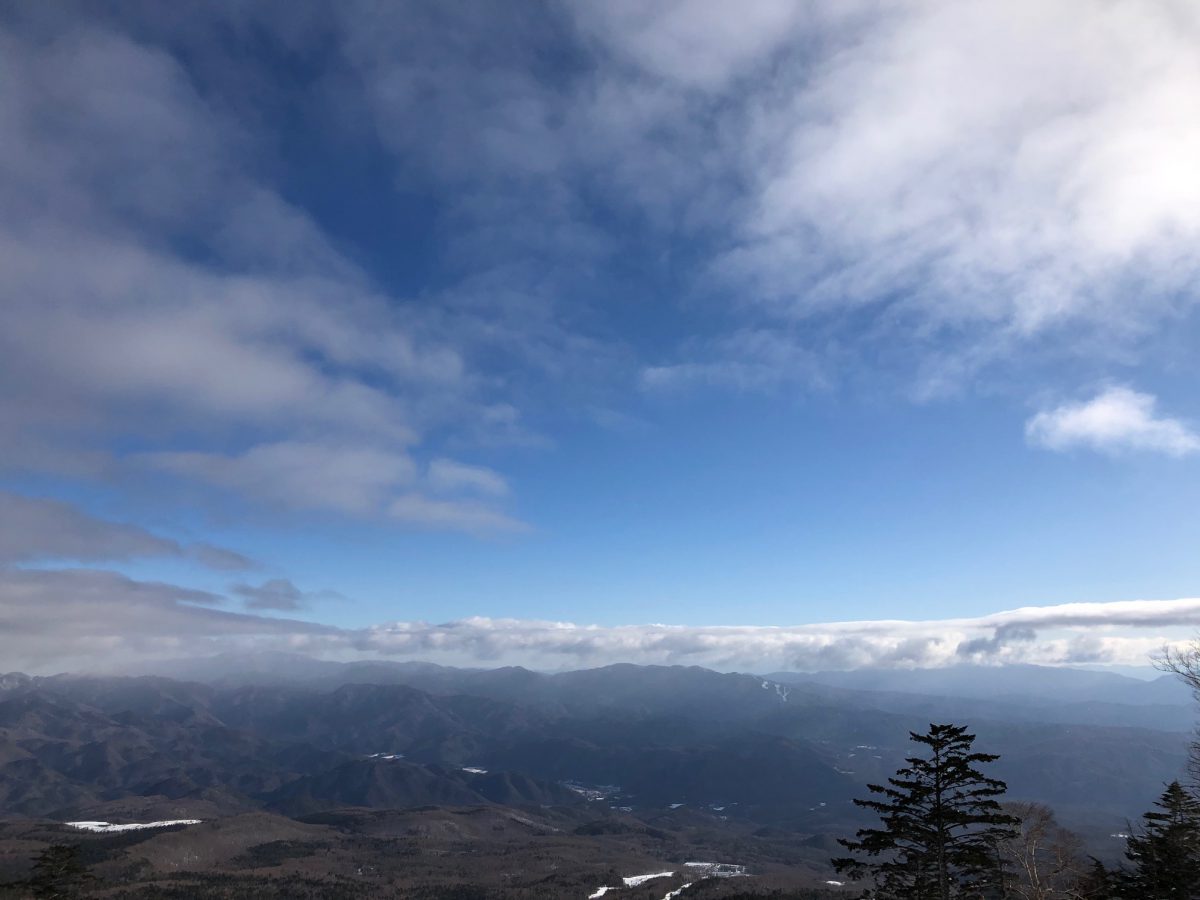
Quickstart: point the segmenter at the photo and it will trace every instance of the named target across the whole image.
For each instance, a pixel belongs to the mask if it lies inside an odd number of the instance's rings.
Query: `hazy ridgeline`
[[[1123,833],[1186,768],[1193,713],[1188,692],[1175,678],[1141,680],[1100,672],[1025,668],[945,670],[941,672],[724,674],[698,668],[617,666],[553,674],[520,669],[468,670],[421,664],[316,662],[299,657],[261,656],[182,661],[161,668],[176,675],[3,677],[0,695],[0,811],[6,821],[2,881],[27,875],[34,843],[83,842],[98,876],[133,891],[189,871],[244,887],[264,873],[303,880],[375,878],[379,885],[478,884],[498,896],[577,896],[565,881],[526,895],[532,874],[598,886],[607,878],[705,859],[751,866],[755,879],[720,879],[722,889],[829,888],[836,841],[871,821],[852,801],[896,771],[913,749],[907,736],[934,721],[966,722],[985,751],[1000,755],[988,772],[1008,783],[1007,801],[1046,804],[1088,853],[1112,865],[1125,852]],[[82,836],[60,824],[76,820],[140,821],[200,818],[204,824],[141,834]],[[492,882],[504,859],[522,860],[514,883]],[[547,869],[538,861],[557,853],[575,861],[566,869]]]

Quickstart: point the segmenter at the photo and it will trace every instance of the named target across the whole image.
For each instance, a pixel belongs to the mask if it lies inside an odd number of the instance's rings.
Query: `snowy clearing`
[[[655,873],[643,875],[624,877],[623,882],[626,887],[632,887],[640,885],[650,880],[667,877],[672,877],[675,873],[672,871]]]
[[[693,861],[684,863],[685,871],[681,874],[693,879],[663,896],[663,900],[676,900],[682,896],[683,892],[695,885],[699,881],[714,878],[747,877],[746,866],[737,864]],[[655,879],[675,876],[674,870],[656,873],[624,877],[622,880],[625,888],[635,887]],[[620,891],[620,887],[604,886],[589,895],[588,900],[597,900],[611,891]]]
[[[80,821],[63,823],[69,826],[82,830],[100,833],[119,832],[167,827],[171,826],[200,824],[202,820],[196,819],[183,819],[179,820],[167,820],[145,823],[114,824],[103,821]]]

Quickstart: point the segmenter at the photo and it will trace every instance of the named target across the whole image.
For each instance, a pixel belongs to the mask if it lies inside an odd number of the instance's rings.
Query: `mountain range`
[[[1170,679],[1146,681],[1104,673],[1061,670],[967,668],[937,673],[722,673],[694,667],[616,666],[550,674],[518,668],[474,670],[405,663],[328,663],[287,656],[184,660],[163,668],[173,675],[0,675],[0,819],[15,823],[161,816],[217,821],[254,814],[310,823],[345,812],[495,808],[563,819],[546,830],[587,835],[725,833],[732,847],[777,840],[807,849],[805,859],[818,869],[833,841],[866,821],[851,800],[894,771],[912,749],[907,735],[939,720],[965,724],[978,734],[978,748],[1001,755],[993,773],[1008,782],[1010,798],[1046,802],[1102,856],[1118,853],[1117,834],[1184,770],[1193,715],[1188,692]]]

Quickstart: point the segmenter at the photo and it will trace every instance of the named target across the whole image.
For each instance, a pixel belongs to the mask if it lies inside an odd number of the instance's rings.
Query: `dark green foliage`
[[[775,890],[764,892],[749,891],[732,893],[726,891],[727,886],[716,882],[702,882],[684,893],[685,898],[690,896],[702,900],[707,892],[705,888],[711,884],[713,890],[721,893],[713,895],[714,900],[845,900],[846,894],[818,888],[809,889]]]
[[[1126,854],[1131,867],[1116,876],[1117,896],[1131,900],[1197,900],[1200,896],[1200,801],[1187,792],[1178,782],[1172,782],[1156,802],[1156,810],[1145,813],[1140,834],[1129,837]]]
[[[909,733],[912,740],[928,749],[928,756],[908,757],[908,766],[899,770],[886,786],[867,785],[880,799],[854,800],[856,804],[880,814],[882,828],[858,830],[855,840],[838,841],[856,856],[832,860],[836,869],[856,879],[872,877],[875,887],[869,896],[883,900],[969,900],[1001,896],[1004,875],[999,853],[1000,842],[1012,838],[1017,820],[1003,812],[997,799],[1005,793],[1006,785],[981,773],[976,766],[994,761],[998,756],[971,751],[975,737],[962,726],[932,724],[926,734]]]
[[[1081,900],[1116,900],[1116,892],[1115,875],[1106,868],[1100,861],[1093,858],[1091,867],[1080,878],[1075,890],[1076,896]]]
[[[712,890],[714,900],[845,900],[845,893],[818,888],[784,890],[728,892],[728,886],[716,881],[701,882],[684,893],[683,897],[694,897],[701,900]]]
[[[125,857],[132,848],[165,833],[182,831],[186,826],[169,826],[161,828],[90,835],[73,846],[78,850],[80,863],[85,867],[91,867],[101,863]]]
[[[53,900],[81,897],[87,884],[91,879],[80,860],[80,851],[77,845],[53,844],[40,853],[34,864],[28,884],[32,897]]]
[[[185,877],[177,878],[175,883],[154,883],[136,886],[110,894],[111,900],[361,900],[365,897],[393,900],[400,897],[424,900],[420,895],[394,891],[382,892],[364,888],[363,884],[325,879],[292,878],[275,880],[262,877],[234,878],[223,876],[200,876],[189,872]]]
[[[587,836],[629,834],[642,831],[625,821],[613,819],[600,819],[581,824],[574,831],[575,835]]]
[[[642,825],[634,825],[627,822],[615,819],[600,819],[578,825],[573,834],[581,836],[620,835],[630,835],[634,834],[645,835],[656,840],[666,840],[668,836],[662,830]]]
[[[320,850],[329,848],[329,843],[317,842],[278,840],[252,846],[245,854],[236,858],[232,863],[240,868],[258,868],[278,866],[286,860],[313,856]]]

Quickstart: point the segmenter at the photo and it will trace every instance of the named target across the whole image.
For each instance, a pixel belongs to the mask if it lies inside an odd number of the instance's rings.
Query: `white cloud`
[[[492,410],[505,408],[467,363],[464,334],[484,335],[488,309],[460,310],[445,316],[432,305],[407,305],[385,294],[362,268],[344,256],[313,219],[262,180],[260,119],[238,119],[167,51],[132,38],[98,11],[94,22],[51,16],[40,31],[19,16],[0,23],[0,323],[0,377],[9,388],[0,399],[0,452],[6,468],[106,477],[131,462],[281,506],[377,513],[416,477],[412,458],[434,427],[481,441],[495,436]],[[142,40],[169,20],[153,17]]]
[[[740,330],[719,338],[706,341],[692,341],[684,350],[686,361],[645,367],[640,374],[640,384],[645,390],[670,392],[698,388],[723,388],[741,391],[761,391],[797,385],[810,391],[828,386],[827,362],[805,346],[803,341],[780,331],[758,328]]]
[[[621,147],[606,173],[657,222],[724,248],[715,266],[732,329],[809,330],[802,347],[832,367],[903,368],[920,396],[956,390],[979,370],[1043,356],[1102,359],[1138,354],[1167,320],[1195,308],[1196,246],[1200,234],[1200,50],[1200,8],[1190,0],[1129,1],[933,0],[906,4],[700,4],[612,4],[576,16],[608,51],[594,90],[580,101],[591,147]],[[704,347],[685,337],[676,363],[661,363],[643,372],[649,383],[779,383],[756,370],[772,365],[712,340]],[[713,271],[705,271],[702,291],[711,296]]]
[[[0,655],[6,667],[35,672],[50,672],[111,667],[113,660],[213,653],[269,642],[278,647],[299,646],[314,636],[322,634],[331,646],[339,629],[312,623],[264,617],[211,608],[224,602],[221,596],[162,583],[139,581],[108,571],[0,569]]]
[[[258,563],[243,554],[228,548],[218,546],[205,542],[195,542],[183,545],[184,556],[204,566],[214,570],[235,572],[258,568]]]
[[[190,559],[217,570],[242,570],[252,568],[254,564],[247,558],[231,550],[202,543],[185,544],[153,533],[133,524],[109,521],[88,514],[70,504],[0,491],[0,564],[24,563],[50,559],[90,562],[162,557]]]
[[[1031,444],[1061,451],[1079,447],[1109,452],[1128,450],[1152,451],[1178,457],[1200,451],[1200,436],[1184,422],[1156,414],[1156,397],[1124,387],[1110,387],[1089,401],[1077,404],[1068,404],[1037,413],[1026,424],[1026,436]]]
[[[731,80],[753,69],[765,67],[806,14],[805,5],[791,0],[763,0],[738,7],[735,15],[725,0],[669,0],[647,4],[636,0],[613,0],[598,4],[568,4],[569,9],[580,28],[643,69],[678,83],[710,90],[728,87]]]
[[[1200,20],[1196,5],[1178,0],[1123,3],[988,0],[967,4],[943,0],[885,10],[830,43],[816,62],[805,66],[793,92],[765,97],[748,147],[758,147],[757,203],[729,265],[796,314],[840,304],[890,304],[934,327],[1007,332],[1024,337],[1067,323],[1085,323],[1114,333],[1154,319],[1183,299],[1175,291],[1197,272],[1191,247],[1200,235],[1200,174],[1191,161],[1200,155]]]
[[[333,591],[303,591],[287,578],[273,578],[256,585],[242,583],[230,585],[230,592],[241,599],[245,608],[251,610],[266,610],[297,611],[305,608],[315,601],[328,600],[345,600],[343,596]]]
[[[1088,354],[1142,341],[1167,316],[1192,305],[1200,204],[1200,14],[1191,0],[1101,1],[868,4],[621,2],[514,15],[484,6],[385,10],[350,3],[280,22],[298,56],[331,39],[353,77],[321,84],[347,125],[378,136],[401,174],[446,199],[442,251],[462,280],[429,302],[401,304],[262,175],[272,142],[235,103],[152,41],[170,32],[168,47],[211,38],[222,15],[268,24],[278,7],[201,12],[187,35],[169,15],[131,30],[100,14],[84,28],[63,16],[34,34],[6,18],[0,42],[0,379],[14,388],[0,397],[0,455],[11,466],[107,474],[117,444],[182,477],[295,507],[387,514],[408,522],[512,525],[502,511],[442,496],[460,490],[499,498],[508,487],[501,474],[413,463],[446,451],[425,445],[432,433],[521,441],[514,372],[535,372],[540,386],[639,377],[645,388],[723,385],[753,391],[835,381],[837,369],[887,367],[902,357],[942,384],[1031,345]],[[692,335],[686,314],[666,325],[677,346],[643,365],[619,341],[588,338],[579,323],[599,319],[572,287],[595,278],[627,239],[661,250],[665,267],[694,237],[700,250],[718,249],[724,334]],[[1190,453],[1192,437],[1149,413],[1137,444]],[[269,465],[286,447],[314,458],[336,446],[327,485],[304,480],[310,466]],[[547,45],[575,52],[583,40],[587,66],[542,66]],[[498,360],[505,377],[491,378],[482,359]]]
[[[1200,625],[1200,599],[1169,601],[1134,601],[1023,608],[980,617],[926,621],[885,620],[770,627],[639,625],[604,627],[561,622],[476,618],[443,624],[402,622],[368,628],[355,638],[358,649],[381,654],[440,659],[455,662],[520,663],[546,667],[600,665],[619,661],[646,664],[692,664],[724,669],[850,669],[864,667],[939,667],[968,661],[997,664],[1026,663],[1053,665],[1092,663],[1143,665],[1165,644],[1185,640],[1189,631]]]
[[[505,513],[477,501],[469,500],[434,498],[415,493],[399,496],[389,504],[387,513],[393,520],[436,530],[456,531],[479,534],[490,533],[517,533],[529,530],[529,526]]]
[[[963,663],[1068,665],[1085,663],[1143,665],[1166,644],[1184,646],[1200,625],[1200,599],[1082,603],[1020,608],[985,616],[926,621],[880,620],[781,626],[626,625],[604,626],[533,620],[474,618],[445,623],[393,622],[356,630],[211,608],[223,601],[220,596],[166,584],[136,581],[108,571],[0,570],[0,656],[8,667],[40,672],[103,666],[116,657],[130,662],[247,649],[287,649],[336,658],[387,658],[424,659],[459,665],[521,664],[541,668],[584,667],[618,662],[698,665],[725,670],[826,669],[936,667]],[[263,608],[291,609],[313,597],[283,579],[235,587],[234,594]]]
[[[413,483],[416,478],[416,465],[406,453],[366,446],[293,441],[257,445],[238,455],[192,452],[164,452],[142,456],[148,465],[244,494],[261,498],[286,508],[333,511],[357,515],[369,515],[381,512],[388,498],[397,490]]]
[[[507,481],[496,472],[485,467],[469,465],[449,459],[442,458],[434,460],[429,464],[427,478],[432,490],[452,493],[461,491],[472,492],[501,497],[510,493]]]
[[[267,426],[278,441],[318,428],[419,443],[433,422],[483,426],[487,378],[471,364],[484,346],[508,368],[534,370],[555,385],[583,369],[597,382],[640,373],[644,384],[772,388],[852,366],[915,365],[924,379],[944,385],[1028,346],[1091,354],[1140,340],[1192,297],[1178,289],[1197,273],[1191,249],[1200,233],[1200,17],[1189,0],[929,3],[682,3],[574,5],[516,17],[486,7],[385,10],[353,4],[297,16],[285,31],[300,54],[317,35],[334,40],[355,77],[326,84],[348,128],[373,129],[406,177],[424,178],[449,201],[445,251],[465,277],[423,310],[390,302],[305,214],[256,177],[260,135],[201,94],[171,55],[100,26],[62,32],[36,45],[15,33],[5,38],[0,127],[7,136],[0,198],[14,222],[0,225],[0,262],[9,314],[0,324],[5,378],[27,387],[6,411],[9,458],[68,464],[25,436],[69,424],[81,444],[121,429],[155,443],[168,428]],[[614,343],[581,335],[570,273],[599,271],[627,237],[596,223],[596,196],[620,215],[636,214],[629,236],[673,250],[679,239],[719,250],[718,270],[734,280],[727,335],[699,339],[680,316],[677,348],[642,366]],[[540,65],[540,48],[582,41],[588,64],[569,75]],[[213,266],[172,250],[176,238],[212,253]],[[268,24],[277,6],[235,13]],[[739,337],[772,334],[787,353]],[[72,110],[60,119],[39,114],[48,107]],[[79,467],[99,464],[79,448]]]
[[[167,452],[142,455],[139,459],[150,466],[261,500],[283,509],[308,510],[395,521],[420,528],[476,534],[527,531],[527,526],[494,506],[508,493],[507,481],[492,470],[444,459],[433,460],[422,477],[408,453],[367,446],[294,441],[254,446],[237,455],[196,452]]]

